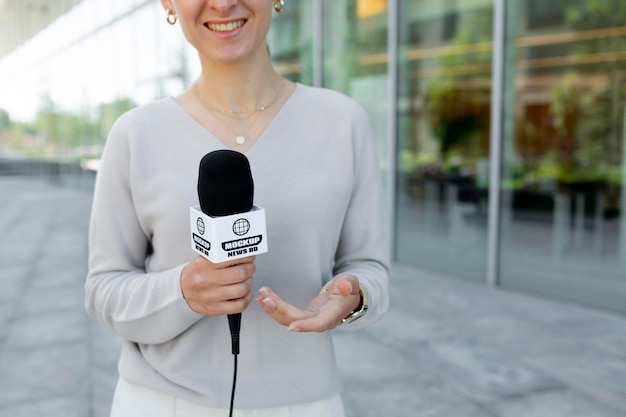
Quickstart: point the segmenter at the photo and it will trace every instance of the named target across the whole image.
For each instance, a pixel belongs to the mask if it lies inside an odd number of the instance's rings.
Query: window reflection
[[[440,2],[408,1],[402,3],[401,57],[399,127],[398,183],[396,247],[399,260],[419,266],[449,272],[468,278],[484,280],[486,267],[486,206],[487,202],[491,73],[492,7],[490,1],[477,1],[467,5],[444,4]]]
[[[383,173],[383,184],[388,184],[387,178],[390,174],[388,164],[388,150],[389,98],[387,65],[388,19],[387,0],[323,0],[323,86],[339,91],[353,98],[362,105],[369,115],[372,122],[380,163]],[[391,189],[385,192],[392,193]]]
[[[626,226],[622,214],[624,188],[624,138],[626,46],[626,28],[623,17],[626,13],[626,3],[617,1],[594,2],[590,1],[568,2],[548,5],[543,1],[519,1],[508,10],[510,60],[507,64],[509,97],[507,111],[505,143],[501,280],[503,284],[587,302],[625,311],[624,256],[626,252]],[[519,16],[528,16],[519,24]]]
[[[272,26],[267,38],[272,60],[279,73],[293,81],[311,85],[313,78],[313,46],[311,18],[313,4],[313,0],[290,1],[281,14],[274,14]]]

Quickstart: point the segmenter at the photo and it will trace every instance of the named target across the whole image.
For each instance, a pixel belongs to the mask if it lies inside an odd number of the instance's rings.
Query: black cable
[[[231,394],[230,410],[229,417],[232,417],[233,413],[234,400],[236,384],[237,374],[237,359],[240,352],[239,345],[239,341],[241,322],[241,313],[237,313],[235,314],[229,314],[228,319],[231,337],[231,345],[232,353],[234,357],[234,367],[233,382]]]
[[[237,360],[238,356],[237,354],[233,354],[234,360],[234,366],[233,383],[232,387],[231,394],[230,408],[229,417],[233,417],[234,402],[235,390],[236,386],[237,374],[237,366],[238,362]]]

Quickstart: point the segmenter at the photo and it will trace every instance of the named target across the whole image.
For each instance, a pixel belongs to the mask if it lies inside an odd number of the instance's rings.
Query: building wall
[[[278,72],[295,81],[339,90],[359,101],[370,114],[376,135],[397,261],[461,278],[547,295],[626,313],[626,220],[622,214],[625,179],[626,2],[619,0],[581,0],[577,2],[548,2],[541,0],[302,0],[286,2],[285,12],[277,16],[267,41]],[[152,0],[118,1],[84,0],[22,46],[0,60],[0,157],[26,158],[92,166],[98,158],[112,122],[123,111],[156,98],[176,94],[190,85],[199,73],[194,51],[185,43],[178,26],[168,26],[160,3]]]
[[[82,0],[0,0],[0,59],[11,52],[29,39],[43,28],[52,22],[59,16],[65,13]]]

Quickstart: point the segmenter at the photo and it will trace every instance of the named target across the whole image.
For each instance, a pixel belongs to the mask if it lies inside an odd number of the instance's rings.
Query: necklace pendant
[[[235,137],[235,141],[238,145],[242,145],[245,144],[246,139],[245,138],[243,135],[238,135]]]

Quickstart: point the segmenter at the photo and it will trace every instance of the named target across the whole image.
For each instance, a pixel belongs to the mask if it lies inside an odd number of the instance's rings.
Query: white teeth
[[[210,30],[220,32],[226,32],[234,30],[242,26],[246,22],[243,20],[239,20],[241,21],[226,23],[228,24],[209,24],[207,25]]]

